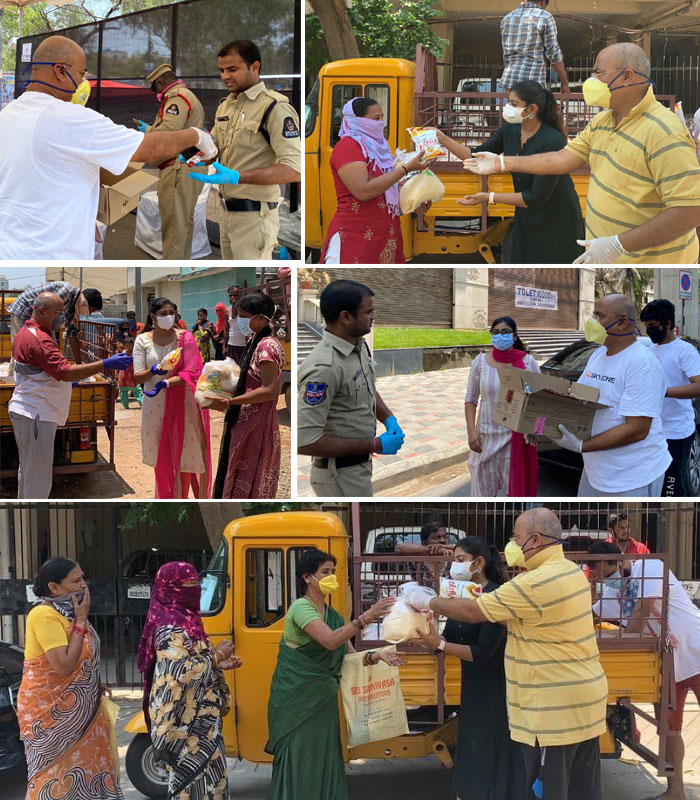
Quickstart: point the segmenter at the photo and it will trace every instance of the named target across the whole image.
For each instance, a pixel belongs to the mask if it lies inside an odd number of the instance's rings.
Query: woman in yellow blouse
[[[28,769],[27,800],[36,800],[45,796],[86,800],[99,796],[103,800],[124,800],[110,749],[108,721],[101,707],[100,650],[97,633],[88,621],[90,594],[81,567],[70,559],[59,557],[47,561],[41,568],[33,588],[39,600],[27,617],[24,672],[18,696],[18,713],[21,737],[24,743]]]

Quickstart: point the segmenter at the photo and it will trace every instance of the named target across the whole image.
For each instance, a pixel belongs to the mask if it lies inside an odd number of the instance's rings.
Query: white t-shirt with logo
[[[688,384],[691,377],[700,376],[700,355],[693,345],[678,338],[673,341],[665,344],[655,344],[649,349],[658,358],[666,377],[668,387],[676,387]],[[674,440],[687,438],[695,432],[695,417],[692,399],[664,398],[661,417],[664,435],[669,439]]]
[[[93,259],[95,250],[95,229],[99,192],[99,169],[103,168],[115,174],[121,174],[142,142],[145,134],[114,123],[106,117],[88,108],[35,91],[28,91],[0,110],[0,259]]]
[[[647,485],[664,474],[672,460],[667,445],[660,418],[667,383],[659,361],[645,346],[636,341],[618,354],[609,356],[605,345],[595,350],[578,382],[600,389],[599,402],[611,407],[598,410],[595,414],[592,429],[593,436],[624,423],[627,416],[640,416],[653,418],[650,429],[646,439],[615,448],[583,453],[584,468],[590,484],[596,489],[607,493],[622,492]]]
[[[675,682],[679,682],[700,673],[700,610],[693,603],[674,574],[669,569],[668,631],[669,637],[674,649]],[[630,580],[638,584],[638,597],[648,599],[656,599],[653,611],[654,619],[650,619],[657,635],[660,629],[660,617],[662,608],[663,580],[663,562],[657,559],[643,560],[634,560]]]

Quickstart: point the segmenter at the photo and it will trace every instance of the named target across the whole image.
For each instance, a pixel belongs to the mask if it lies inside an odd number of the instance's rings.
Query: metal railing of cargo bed
[[[669,556],[665,554],[611,556],[591,555],[581,550],[565,550],[566,557],[581,566],[591,583],[591,605],[602,600],[600,619],[611,625],[610,630],[599,624],[595,630],[599,651],[644,651],[657,653],[662,664],[659,703],[661,709],[673,710],[675,701],[672,650],[668,640]],[[400,525],[401,511],[395,506],[388,525],[367,530],[361,519],[361,505],[354,502],[351,506],[352,541],[351,570],[352,581],[353,619],[383,597],[397,596],[399,586],[420,576],[424,585],[429,584],[439,594],[439,577],[449,577],[449,558],[444,555],[397,554],[396,547],[400,541],[414,540],[421,527],[409,513]],[[660,605],[654,629],[647,625],[641,633],[625,633],[628,615],[621,601],[616,606],[609,596],[603,597],[605,582],[596,580],[592,573],[598,563],[642,561],[641,575],[634,579],[637,594],[658,600]],[[658,722],[643,709],[626,697],[619,697],[618,704],[657,726],[659,741],[658,754],[631,738],[625,744],[656,767],[660,774],[667,774],[671,768],[666,760],[667,714],[661,713]],[[571,536],[571,529],[563,530],[565,543],[581,544],[586,541],[600,541],[608,531],[601,527],[601,520],[626,509],[624,505],[593,507],[597,504],[580,504],[583,514],[596,525],[589,530],[574,527],[575,535]],[[437,703],[434,720],[421,722],[415,727],[432,727],[442,725],[451,712],[445,701],[445,655],[437,652]],[[366,638],[355,637],[354,646],[358,651],[389,645],[381,636],[381,624],[375,623],[366,629]],[[529,504],[484,504],[495,514],[499,505],[512,522]],[[455,526],[455,517],[443,523],[452,544],[469,534]],[[648,575],[645,565],[648,560],[662,561],[663,578]],[[423,646],[402,642],[396,648],[403,653],[428,653]],[[375,543],[375,553],[363,552],[363,540]],[[508,570],[509,580],[520,570]],[[430,574],[431,566],[434,577],[426,582],[425,576]],[[643,504],[629,504],[634,510]],[[383,552],[376,552],[378,543]],[[447,504],[453,508],[461,504]],[[633,579],[626,579],[626,587]],[[389,550],[392,539],[395,545]]]

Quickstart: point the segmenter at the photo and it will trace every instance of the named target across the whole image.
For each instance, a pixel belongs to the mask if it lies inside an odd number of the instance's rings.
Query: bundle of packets
[[[236,388],[240,372],[240,369],[233,359],[228,358],[221,361],[211,361],[204,365],[203,370],[197,382],[195,392],[195,399],[198,404],[203,407],[211,405],[212,401],[218,399],[227,399],[231,397]]]

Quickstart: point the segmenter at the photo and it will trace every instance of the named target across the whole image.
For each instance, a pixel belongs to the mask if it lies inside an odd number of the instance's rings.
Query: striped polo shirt
[[[535,746],[536,742],[543,746],[574,744],[597,737],[606,731],[607,680],[601,665],[592,618],[590,586],[580,567],[564,558],[562,545],[553,545],[535,554],[526,562],[529,569],[476,601],[489,621],[507,623],[508,633],[505,658],[509,728],[512,740]]]
[[[586,203],[586,235],[588,239],[615,235],[640,226],[667,208],[682,206],[700,206],[700,169],[692,137],[680,119],[656,99],[650,85],[645,98],[616,124],[612,110],[608,109],[598,114],[578,136],[565,147],[569,152],[589,163],[591,171]],[[698,241],[694,228],[671,242],[618,259],[616,263],[697,263]]]

